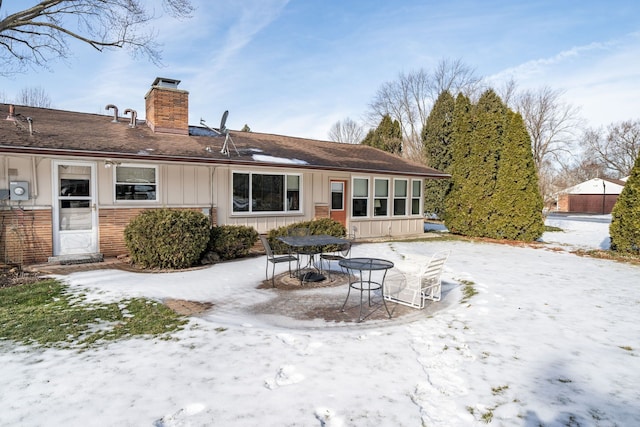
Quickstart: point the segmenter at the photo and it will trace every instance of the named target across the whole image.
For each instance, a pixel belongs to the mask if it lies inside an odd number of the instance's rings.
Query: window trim
[[[351,180],[351,195],[350,199],[351,211],[350,215],[352,219],[357,219],[370,218],[370,206],[371,188],[370,190],[371,182],[371,177],[365,176],[353,176]],[[356,187],[355,182],[357,180],[367,180],[367,195],[364,197],[360,196],[356,197],[355,192]],[[359,216],[354,216],[354,204],[353,206],[355,200],[365,200],[367,205],[365,215]]]
[[[114,203],[158,203],[160,199],[159,165],[153,165],[137,163],[121,163],[113,166],[112,177],[113,199]],[[155,183],[146,183],[155,186],[155,199],[118,199],[116,187],[119,184],[128,184],[126,183],[117,181],[117,169],[120,167],[124,167],[146,169],[153,169],[154,171]]]
[[[277,172],[258,172],[243,170],[231,170],[229,203],[231,216],[244,216],[293,215],[297,215],[304,214],[304,208],[303,185],[304,175],[301,173]],[[283,205],[284,209],[281,211],[253,211],[252,203],[249,203],[249,210],[245,211],[238,211],[234,210],[234,205],[233,201],[234,195],[234,176],[237,174],[248,175],[249,179],[249,201],[253,200],[253,175],[269,175],[282,176],[284,185],[283,192]],[[290,210],[287,205],[288,179],[291,175],[298,177],[298,202],[299,210]]]
[[[373,179],[373,207],[372,212],[374,218],[386,218],[390,216],[390,207],[391,207],[389,202],[391,198],[390,183],[393,181],[389,178],[375,177]],[[386,181],[387,185],[386,184],[387,189],[386,193],[387,193],[386,197],[377,197],[375,193],[376,189],[376,181]],[[376,209],[375,204],[377,200],[386,200],[386,213],[381,215],[376,214]]]
[[[408,212],[407,207],[409,196],[409,180],[406,178],[393,178],[393,197],[392,216],[397,217],[405,217],[410,216],[406,213]],[[404,180],[405,184],[405,193],[404,197],[396,197],[396,183]],[[396,200],[400,200],[404,199],[404,214],[396,214],[395,212],[396,204]]]
[[[423,216],[423,202],[424,198],[423,194],[424,190],[424,181],[421,179],[411,179],[411,195],[410,199],[411,201],[410,205],[411,209],[410,216]],[[417,196],[413,194],[413,186],[415,182],[418,182],[419,193]],[[416,213],[413,212],[413,200],[418,199],[418,212]]]

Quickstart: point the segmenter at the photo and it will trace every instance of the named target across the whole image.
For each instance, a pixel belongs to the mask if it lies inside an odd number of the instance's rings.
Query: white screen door
[[[97,253],[97,216],[95,200],[95,163],[83,162],[68,162],[56,161],[53,165],[53,204],[54,256]]]

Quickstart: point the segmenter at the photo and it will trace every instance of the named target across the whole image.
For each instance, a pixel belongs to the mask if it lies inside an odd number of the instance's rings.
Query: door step
[[[94,254],[84,254],[66,255],[49,257],[47,261],[51,264],[69,265],[78,264],[92,263],[103,262],[104,260],[103,254],[99,253]]]

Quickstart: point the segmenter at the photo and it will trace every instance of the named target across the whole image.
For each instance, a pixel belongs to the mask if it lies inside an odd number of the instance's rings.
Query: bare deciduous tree
[[[16,98],[16,104],[34,107],[51,108],[52,104],[51,99],[44,89],[39,86],[35,87],[28,87],[21,89]]]
[[[586,150],[591,153],[593,158],[617,178],[623,178],[630,174],[636,160],[640,154],[640,120],[629,120],[611,124],[607,128],[606,132],[601,129],[594,130],[590,129],[585,132],[582,143]]]
[[[364,132],[362,126],[353,120],[347,117],[342,121],[338,121],[332,125],[328,135],[330,140],[335,142],[356,144],[362,141]]]
[[[0,74],[5,76],[19,72],[29,67],[46,67],[49,60],[68,57],[69,51],[68,40],[75,39],[87,44],[99,51],[112,48],[128,48],[134,56],[141,55],[148,57],[153,63],[160,63],[161,57],[159,47],[155,40],[155,32],[147,30],[146,25],[156,17],[141,0],[44,0],[22,10],[5,16],[0,21]],[[194,10],[190,0],[163,0],[162,4],[166,12],[177,18],[188,17]],[[2,10],[2,1],[0,0],[0,10]]]
[[[439,95],[446,90],[455,95],[460,92],[469,95],[476,93],[480,86],[481,79],[475,76],[475,71],[460,60],[450,60],[444,59],[438,64],[431,74],[423,69],[409,73],[400,73],[397,80],[385,83],[381,85],[369,106],[368,118],[372,127],[376,126],[383,117],[387,115],[400,122],[403,135],[403,152],[406,157],[416,160],[421,160],[423,155],[421,133],[428,117],[433,104]]]
[[[578,109],[561,101],[562,91],[552,89],[546,86],[536,90],[527,90],[516,96],[514,100],[515,108],[523,117],[532,142],[532,149],[537,169],[541,170],[545,165],[546,160],[560,162],[563,157],[570,155],[572,143],[576,140],[576,134],[581,123]]]

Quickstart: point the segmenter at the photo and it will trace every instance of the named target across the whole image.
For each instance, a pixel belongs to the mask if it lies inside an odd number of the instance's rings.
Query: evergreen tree
[[[361,143],[362,144],[371,146],[395,154],[401,154],[402,150],[402,132],[400,124],[397,120],[392,120],[389,115],[385,115],[376,129],[369,131]]]
[[[451,173],[452,179],[451,191],[445,197],[445,224],[451,232],[470,236],[509,239],[534,240],[542,234],[544,225],[542,219],[542,201],[538,190],[536,170],[533,162],[530,141],[521,117],[509,111],[493,90],[487,90],[473,107],[467,98],[459,96],[456,100],[454,112]]]
[[[503,137],[503,142],[500,154],[495,192],[491,199],[494,214],[488,219],[488,236],[499,239],[532,241],[538,239],[544,231],[544,220],[542,214],[543,200],[539,190],[537,173],[531,147],[531,140],[521,115],[509,110],[506,114],[506,127]]]
[[[506,107],[501,100],[493,90],[488,90],[481,96],[476,107],[476,126],[473,133],[471,152],[475,162],[467,187],[471,198],[476,201],[472,215],[472,227],[469,235],[486,237],[492,234],[488,219],[495,213],[496,209],[493,202],[498,172],[498,164],[502,143],[505,121]]]
[[[445,195],[445,209],[443,217],[446,226],[452,233],[465,234],[470,227],[470,215],[474,201],[468,198],[464,188],[473,167],[469,141],[475,126],[472,114],[472,104],[466,96],[460,94],[456,97],[453,120],[453,138],[451,146],[452,163],[450,167],[451,181],[450,191]]]
[[[443,172],[450,173],[452,160],[453,120],[455,105],[455,99],[448,91],[444,91],[438,97],[426,121],[422,134],[424,155],[427,161],[427,165]],[[426,180],[425,185],[425,195],[424,208],[426,212],[436,214],[439,218],[443,218],[444,208],[444,199],[451,186],[451,180]]]
[[[612,221],[610,227],[611,249],[620,252],[640,255],[640,156],[638,156],[630,175],[612,211]]]
[[[468,148],[461,150],[466,154],[463,160],[463,175],[458,178],[460,186],[457,196],[463,204],[462,211],[456,212],[463,217],[455,221],[464,221],[455,232],[471,236],[484,237],[488,236],[488,220],[494,212],[494,207],[491,199],[494,194],[497,176],[499,156],[506,108],[500,99],[493,90],[488,90],[482,95],[477,104],[471,110],[471,131],[464,135],[456,135],[456,138],[463,137],[465,141],[456,141],[462,144],[468,144]],[[451,218],[447,212],[446,217]],[[459,160],[454,158],[454,162]]]

